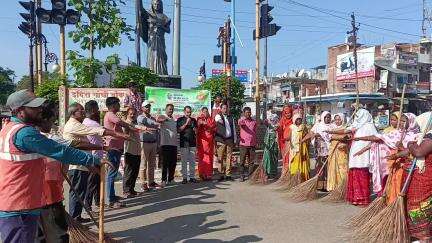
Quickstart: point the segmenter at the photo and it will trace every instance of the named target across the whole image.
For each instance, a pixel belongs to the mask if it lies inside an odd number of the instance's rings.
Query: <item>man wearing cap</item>
[[[142,150],[141,154],[143,169],[143,173],[141,174],[141,178],[143,182],[142,188],[145,192],[150,190],[148,189],[160,187],[154,180],[154,176],[156,164],[157,146],[158,139],[159,135],[159,131],[160,123],[156,122],[155,118],[152,117],[150,113],[151,109],[151,103],[147,100],[142,103],[142,110],[143,114],[137,117],[138,125],[146,126],[149,130],[141,133]]]
[[[25,90],[21,90],[10,95],[7,100],[6,106],[11,110],[12,114],[11,120],[0,132],[0,197],[3,201],[0,205],[0,234],[3,242],[34,242],[36,237],[37,223],[41,209],[45,204],[42,193],[44,179],[45,167],[44,157],[48,157],[64,163],[68,163],[80,165],[93,166],[100,164],[101,160],[89,154],[56,142],[42,135],[34,126],[38,124],[41,120],[42,105],[46,100],[42,98],[37,98],[32,92]]]

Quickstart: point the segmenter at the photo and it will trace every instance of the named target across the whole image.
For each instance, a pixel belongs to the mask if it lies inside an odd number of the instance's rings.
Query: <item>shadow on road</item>
[[[105,221],[107,223],[112,221],[116,221],[133,217],[139,217],[147,214],[151,214],[187,205],[218,204],[224,204],[227,202],[221,201],[205,201],[215,197],[215,195],[207,192],[214,189],[221,190],[229,189],[220,184],[208,182],[205,183],[189,184],[188,185],[176,184],[158,191],[147,193],[140,197],[128,200],[125,200],[127,207],[131,207],[143,205],[143,207],[132,210],[128,209],[123,210],[119,210],[115,212],[106,214]]]
[[[195,242],[207,242],[214,243],[231,242],[256,242],[262,240],[260,237],[250,235],[239,237],[231,241],[212,240],[202,239],[190,239],[192,238],[209,233],[238,228],[240,226],[230,226],[222,227],[226,222],[226,220],[217,220],[208,222],[207,217],[221,214],[223,211],[219,210],[215,210],[204,213],[199,213],[168,218],[159,223],[128,230],[116,232],[112,235],[117,238],[121,238],[123,242],[177,242],[185,240],[190,243]]]

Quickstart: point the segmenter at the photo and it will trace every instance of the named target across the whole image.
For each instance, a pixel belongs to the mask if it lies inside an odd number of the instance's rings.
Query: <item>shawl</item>
[[[331,113],[327,111],[323,111],[325,112],[322,112],[319,123],[318,123],[312,128],[312,132],[316,134],[319,134],[323,141],[324,141],[325,145],[327,148],[328,149],[330,145],[331,136],[327,131],[335,128],[335,125],[331,123],[326,124],[324,120],[325,117]]]

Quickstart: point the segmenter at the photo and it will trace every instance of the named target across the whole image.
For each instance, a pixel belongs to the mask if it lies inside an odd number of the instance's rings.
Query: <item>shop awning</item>
[[[304,102],[308,103],[323,102],[328,102],[333,103],[331,102],[349,101],[353,101],[357,99],[357,95],[354,93],[342,93],[340,94],[334,94],[318,96],[314,96],[304,97],[300,100],[294,102],[292,103]],[[387,102],[391,100],[389,99],[382,94],[378,93],[374,93],[376,94],[359,94],[359,97],[360,101],[369,101],[367,100],[378,101]]]
[[[398,74],[412,74],[408,72],[400,69],[394,68],[390,66],[378,64],[375,63],[375,66],[377,66],[381,68],[385,69],[391,72]]]

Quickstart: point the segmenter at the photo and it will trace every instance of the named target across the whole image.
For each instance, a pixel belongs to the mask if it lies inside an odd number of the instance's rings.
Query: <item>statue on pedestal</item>
[[[163,5],[162,0],[152,0],[150,9],[147,12],[143,7],[141,10],[141,18],[142,26],[141,37],[146,44],[147,42],[147,61],[146,66],[150,69],[155,73],[161,75],[168,75],[167,62],[167,58],[164,33],[170,33],[170,27],[171,19],[163,13]]]

